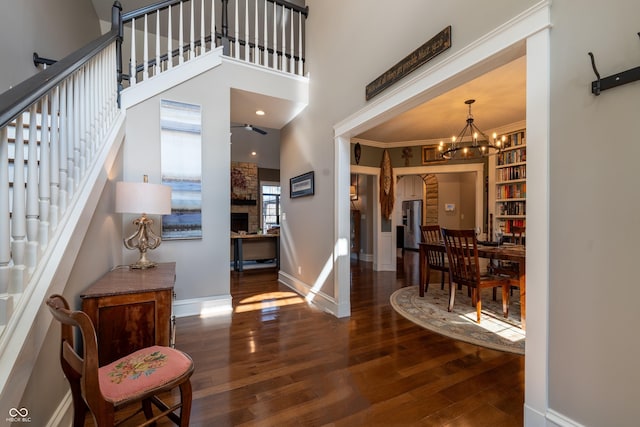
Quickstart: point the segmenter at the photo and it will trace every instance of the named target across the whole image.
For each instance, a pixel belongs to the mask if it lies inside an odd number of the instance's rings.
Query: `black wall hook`
[[[591,92],[598,97],[602,91],[639,80],[640,80],[640,66],[603,78],[601,78],[596,66],[594,56],[592,52],[587,52],[591,59],[592,68],[597,78],[597,80],[591,82]],[[640,38],[640,31],[638,35]]]

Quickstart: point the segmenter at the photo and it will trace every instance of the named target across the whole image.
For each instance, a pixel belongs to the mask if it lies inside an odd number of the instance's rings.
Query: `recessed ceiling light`
[[[254,151],[252,152],[251,153],[252,156],[256,156],[258,154]]]
[[[257,110],[256,113],[256,115],[261,116],[265,115],[265,112],[262,110]]]

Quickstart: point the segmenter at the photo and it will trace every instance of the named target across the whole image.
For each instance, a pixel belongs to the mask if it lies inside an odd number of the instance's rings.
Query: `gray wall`
[[[7,0],[0,2],[0,53],[3,59],[0,65],[0,92],[6,91],[39,71],[33,64],[33,53],[36,52],[41,56],[56,60],[60,59],[100,36],[100,30],[97,17],[90,1],[84,0],[31,0],[11,1]]]
[[[161,174],[160,165],[160,100],[165,99],[199,105],[201,109],[202,123],[202,239],[164,241],[151,255],[155,261],[176,261],[176,288],[177,300],[230,298],[229,251],[228,244],[230,232],[230,164],[231,160],[230,135],[230,92],[232,87],[272,96],[292,94],[294,100],[298,88],[290,85],[288,79],[274,73],[267,73],[248,67],[239,66],[231,62],[225,62],[220,66],[128,109],[127,114],[127,131],[124,149],[124,180],[140,181],[143,174],[148,174],[150,182],[159,183]],[[132,233],[129,216],[125,216],[123,236]],[[134,262],[138,254],[125,252],[125,262]],[[288,177],[281,176],[282,181],[288,181]],[[247,132],[242,128],[233,131]],[[281,193],[288,194],[284,187]]]
[[[640,65],[640,43],[637,33],[640,29],[640,2],[633,0],[617,0],[606,4],[593,0],[577,3],[565,0],[553,2],[551,41],[550,217],[549,340],[549,407],[584,425],[597,426],[611,425],[624,426],[637,425],[640,371],[635,368],[640,350],[637,333],[640,291],[636,266],[640,233],[640,202],[637,173],[640,156],[637,127],[640,95],[640,81],[606,91],[596,97],[590,93],[591,81],[595,79],[587,52],[593,52],[602,78]]]

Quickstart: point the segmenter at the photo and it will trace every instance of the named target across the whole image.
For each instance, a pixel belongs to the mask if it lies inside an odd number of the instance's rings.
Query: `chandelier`
[[[448,160],[461,160],[478,159],[499,153],[502,147],[502,141],[498,139],[496,133],[493,134],[492,140],[474,124],[474,119],[471,110],[471,106],[476,100],[470,99],[464,102],[468,105],[469,110],[466,122],[466,124],[457,137],[452,137],[452,141],[448,147],[441,141],[439,147],[443,159]]]

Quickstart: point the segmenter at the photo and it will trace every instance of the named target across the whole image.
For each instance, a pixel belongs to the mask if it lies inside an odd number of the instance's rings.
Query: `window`
[[[279,183],[273,183],[261,182],[261,196],[262,216],[262,220],[261,224],[264,231],[280,225],[280,198],[281,188]]]

